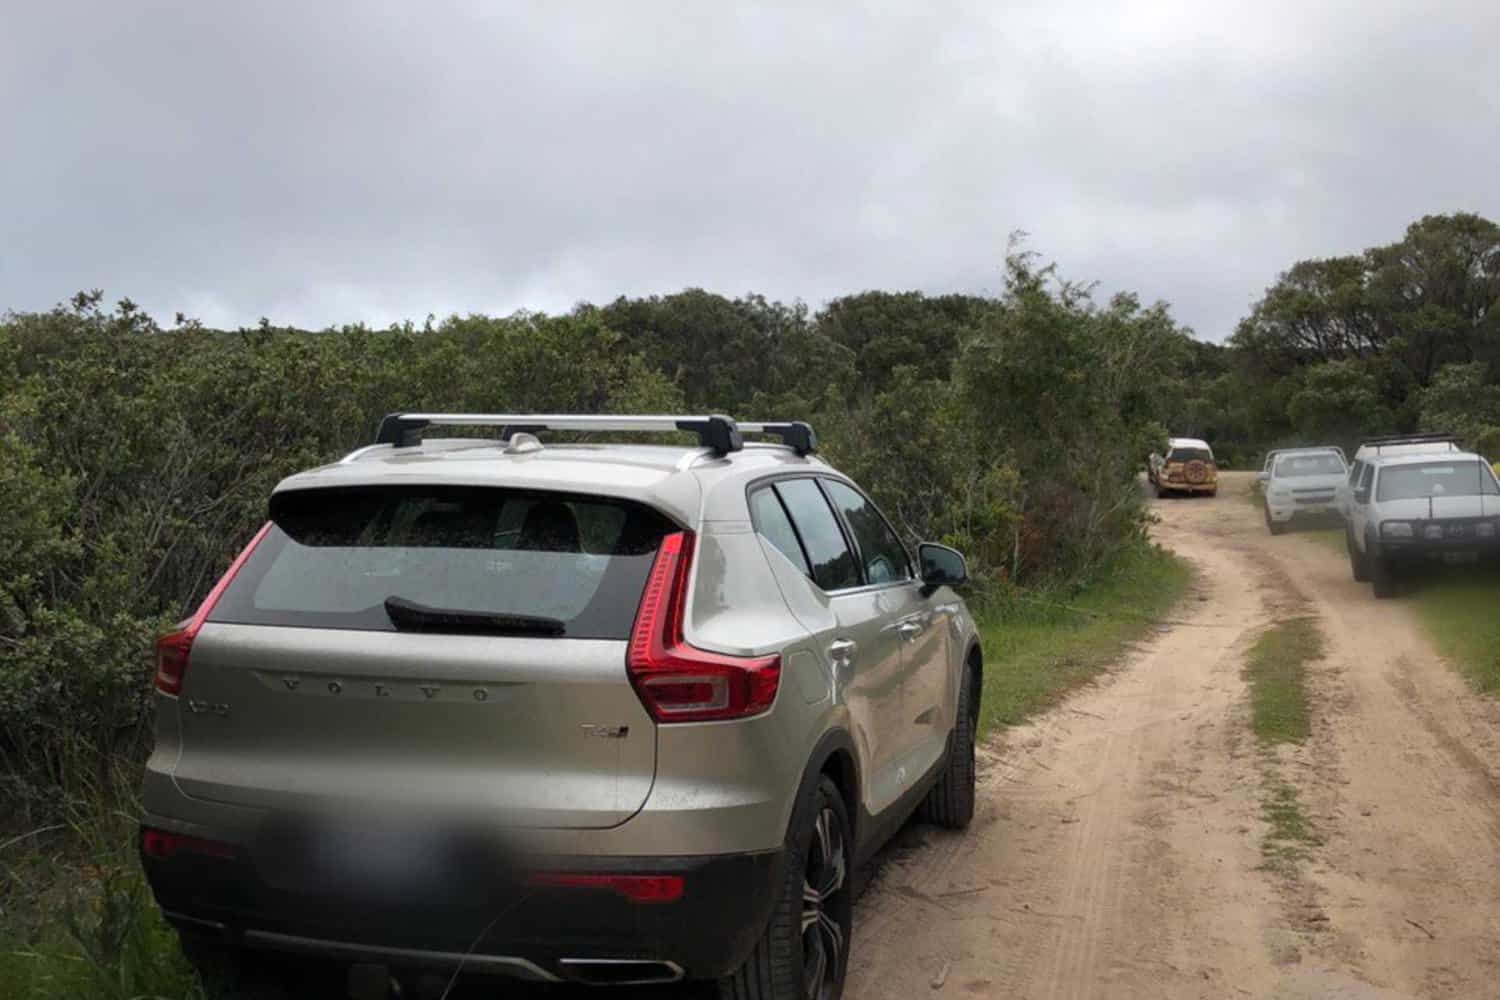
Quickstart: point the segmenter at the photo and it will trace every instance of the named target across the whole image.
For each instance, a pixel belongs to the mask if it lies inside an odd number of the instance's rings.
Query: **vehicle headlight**
[[[1494,521],[1485,521],[1476,524],[1476,536],[1482,538],[1491,538],[1495,537],[1496,531],[1496,526]]]
[[[1393,538],[1413,538],[1413,528],[1411,522],[1399,521],[1386,521],[1381,524],[1381,532],[1383,536]]]
[[[1444,532],[1442,524],[1429,524],[1424,527],[1424,537],[1429,540],[1438,540],[1442,539]]]

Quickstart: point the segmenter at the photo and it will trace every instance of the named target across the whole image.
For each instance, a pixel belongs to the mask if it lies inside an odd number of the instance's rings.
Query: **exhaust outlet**
[[[683,969],[674,962],[659,960],[563,958],[558,961],[559,971],[567,980],[592,985],[640,985],[672,983],[681,980],[684,974]]]

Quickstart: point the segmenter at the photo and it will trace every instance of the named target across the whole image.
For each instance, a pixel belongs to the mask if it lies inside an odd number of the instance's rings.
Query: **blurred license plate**
[[[1444,562],[1448,564],[1471,564],[1478,562],[1478,553],[1473,551],[1444,552]]]
[[[1330,509],[1326,504],[1315,504],[1299,508],[1302,512],[1308,514],[1319,515],[1327,513]]]

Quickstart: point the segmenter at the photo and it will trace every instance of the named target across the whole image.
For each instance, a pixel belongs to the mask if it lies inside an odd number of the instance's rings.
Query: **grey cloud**
[[[843,5],[609,3],[411,4],[47,4],[9,12],[0,51],[0,308],[42,309],[86,286],[132,297],[162,317],[180,308],[214,324],[384,322],[436,313],[548,308],[692,286],[813,302],[867,287],[994,291],[1008,232],[1020,228],[1070,276],[1166,300],[1204,336],[1222,337],[1280,268],[1303,256],[1345,252],[1390,239],[1419,214],[1465,209],[1500,215],[1492,168],[1500,159],[1492,55],[1500,38],[1500,10],[1488,3],[1418,6],[1392,2],[1117,5],[1060,1],[1048,4],[921,4],[902,13]]]

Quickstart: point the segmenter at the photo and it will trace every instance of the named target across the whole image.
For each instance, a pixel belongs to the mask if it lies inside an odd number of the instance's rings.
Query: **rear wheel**
[[[847,809],[836,785],[824,775],[797,806],[787,840],[787,867],[782,889],[767,929],[742,967],[719,982],[720,1000],[837,1000],[842,995],[852,931],[851,863],[853,846]]]
[[[958,717],[952,734],[945,764],[939,777],[920,807],[918,816],[925,821],[950,829],[962,830],[970,824],[974,812],[976,793],[976,758],[972,692],[973,672],[966,669],[958,702]]]

